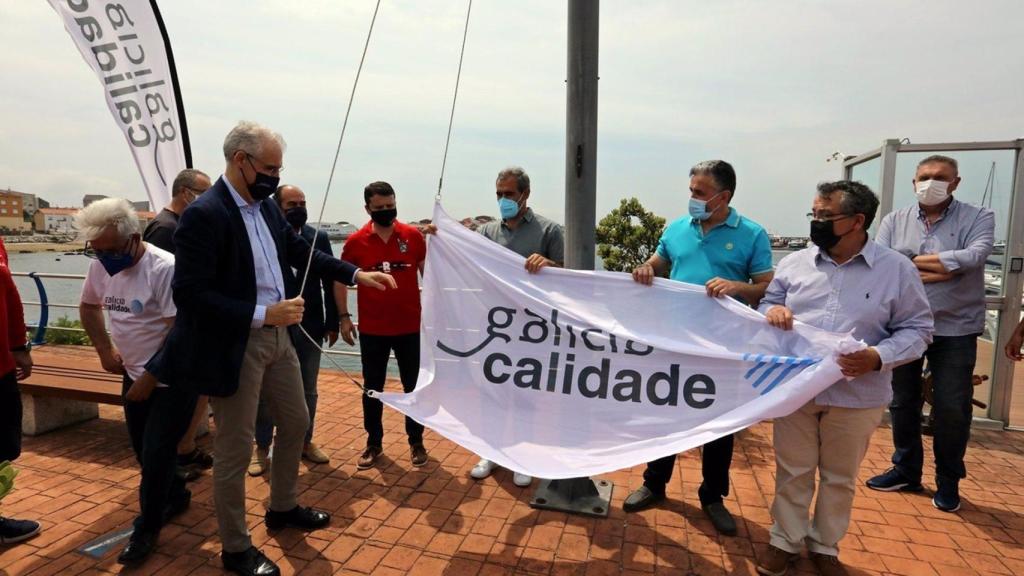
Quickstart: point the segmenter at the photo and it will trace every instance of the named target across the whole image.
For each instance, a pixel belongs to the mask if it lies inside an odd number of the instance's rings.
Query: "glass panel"
[[[997,310],[987,310],[985,330],[978,340],[977,349],[977,356],[974,373],[976,377],[983,377],[988,378],[975,387],[974,396],[975,402],[985,403],[986,407],[974,406],[974,416],[982,418],[989,417],[989,411],[988,407],[991,403],[993,381],[992,380],[996,359],[1003,354],[1001,346],[996,344],[1001,312]]]
[[[957,199],[976,205],[983,205],[992,209],[996,215],[995,241],[996,246],[986,266],[986,294],[1000,296],[1003,292],[1002,271],[1010,214],[1015,154],[1015,150],[998,150],[994,151],[971,151],[942,153],[957,160],[961,182],[954,194]],[[912,183],[918,162],[933,153],[914,153],[899,153],[897,157],[893,208],[897,209],[916,202]]]

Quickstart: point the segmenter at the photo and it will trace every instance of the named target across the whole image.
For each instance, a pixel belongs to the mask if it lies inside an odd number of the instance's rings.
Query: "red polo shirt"
[[[387,271],[393,276],[397,284],[397,290],[377,290],[370,288],[360,287],[357,292],[359,330],[369,335],[390,336],[418,333],[420,328],[421,308],[418,278],[418,266],[426,257],[426,242],[421,232],[412,226],[396,221],[391,235],[386,243],[373,231],[372,220],[345,241],[342,251],[342,259],[366,271]]]
[[[26,345],[26,330],[24,319],[22,303],[6,262],[6,252],[2,252],[4,259],[0,267],[0,375],[5,375],[15,369],[16,365],[10,349]]]

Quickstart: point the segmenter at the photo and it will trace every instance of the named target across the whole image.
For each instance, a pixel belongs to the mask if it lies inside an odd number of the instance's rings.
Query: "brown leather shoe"
[[[329,457],[323,452],[319,446],[311,442],[305,445],[302,455],[303,458],[315,464],[324,464],[329,462]]]
[[[844,565],[840,562],[836,556],[816,553],[810,553],[810,558],[821,576],[848,576],[848,572]]]
[[[367,446],[363,453],[361,455],[357,463],[357,469],[362,470],[372,468],[382,452],[382,448],[374,446]]]
[[[799,555],[785,551],[774,546],[770,546],[767,553],[766,557],[759,562],[756,568],[757,572],[765,576],[785,576],[790,565],[798,559]]]
[[[422,444],[415,444],[411,446],[411,464],[416,467],[421,467],[427,464],[428,458],[427,452]]]

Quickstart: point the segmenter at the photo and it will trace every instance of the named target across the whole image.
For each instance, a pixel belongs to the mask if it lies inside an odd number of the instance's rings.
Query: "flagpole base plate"
[[[587,477],[556,480],[541,480],[529,504],[533,508],[559,511],[596,517],[608,517],[612,493],[614,486],[610,481],[599,479],[595,480]]]

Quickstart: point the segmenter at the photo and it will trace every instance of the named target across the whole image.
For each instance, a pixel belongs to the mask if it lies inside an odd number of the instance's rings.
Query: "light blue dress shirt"
[[[241,213],[251,246],[255,273],[257,299],[251,327],[258,328],[264,326],[267,307],[277,303],[285,298],[284,280],[274,239],[260,211],[260,201],[250,205],[238,193],[226,177],[220,177],[225,183]]]
[[[777,264],[774,276],[758,309],[765,314],[772,306],[783,305],[789,308],[796,320],[828,331],[848,332],[877,350],[882,362],[881,370],[867,373],[851,380],[840,380],[817,397],[815,404],[851,408],[873,408],[887,405],[892,397],[891,382],[893,368],[921,357],[932,340],[933,320],[925,291],[915,266],[904,256],[869,240],[857,255],[840,265],[816,246],[788,255]]]
[[[961,202],[954,199],[935,223],[929,225],[917,203],[888,214],[880,223],[876,241],[907,256],[937,254],[944,267],[955,275],[951,280],[926,284],[925,289],[932,309],[936,336],[966,336],[983,332],[985,325],[985,284],[984,273],[986,260],[993,250],[995,216],[992,210]]]

